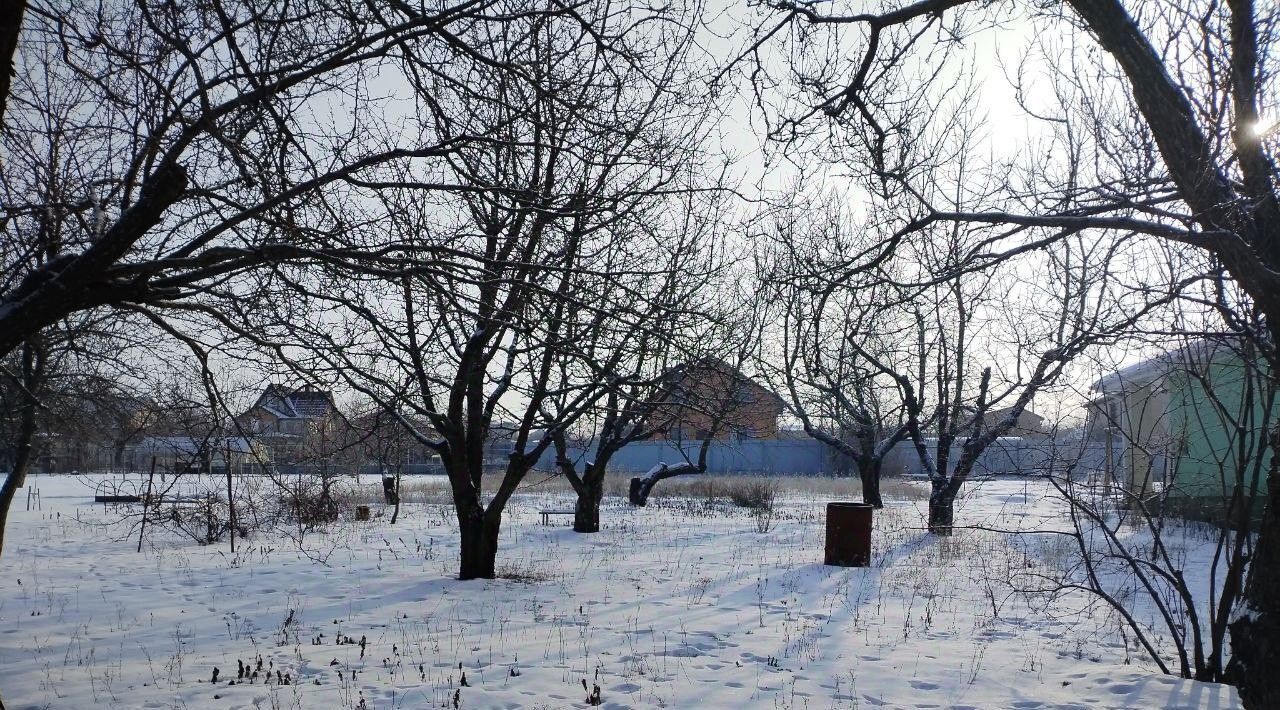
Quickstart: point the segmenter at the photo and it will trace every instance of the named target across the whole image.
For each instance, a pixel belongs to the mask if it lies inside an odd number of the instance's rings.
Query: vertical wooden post
[[[151,462],[146,493],[142,500],[142,520],[140,525],[139,542],[138,540],[137,552],[141,552],[150,499],[152,492],[153,482],[156,465],[156,456],[153,454]]]

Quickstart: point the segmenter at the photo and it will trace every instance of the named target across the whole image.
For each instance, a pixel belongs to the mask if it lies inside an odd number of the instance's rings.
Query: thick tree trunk
[[[953,533],[954,505],[955,494],[949,491],[947,482],[934,479],[928,507],[928,528],[930,533],[942,536],[949,536]]]
[[[682,463],[674,466],[664,468],[650,476],[632,478],[629,496],[631,504],[643,507],[647,504],[647,499],[656,483],[667,478],[682,475],[697,475],[705,472],[705,463],[696,464]]]
[[[496,557],[501,518],[497,515],[490,515],[476,506],[464,511],[458,511],[460,531],[460,562],[458,579],[462,580],[477,579],[491,579],[495,577]]]
[[[23,486],[33,453],[33,441],[35,436],[37,403],[30,394],[36,389],[41,365],[37,361],[37,355],[31,347],[26,346],[23,352],[23,380],[20,384],[27,392],[21,411],[21,419],[12,470],[8,473],[3,484],[0,488],[0,555],[3,551],[4,535],[9,511],[18,490]]]
[[[16,72],[14,64],[14,60],[23,17],[27,4],[26,0],[11,0],[0,5],[0,59],[4,62],[0,69],[0,120],[4,115],[11,86],[11,81]]]
[[[871,505],[878,509],[883,508],[883,501],[880,490],[881,465],[879,461],[859,462],[859,474],[861,482],[863,502]]]
[[[1245,596],[1245,611],[1229,624],[1233,656],[1225,669],[1228,681],[1237,686],[1243,705],[1251,710],[1280,708],[1280,675],[1275,672],[1280,666],[1280,507],[1280,445],[1280,424],[1271,434],[1271,461],[1267,481],[1267,504],[1256,549],[1250,567]]]
[[[13,471],[9,472],[3,484],[0,488],[0,555],[3,551],[4,534],[7,523],[7,517],[17,492],[24,485],[26,472],[29,467],[31,450],[30,439],[28,438],[23,442],[19,443]]]
[[[929,505],[929,532],[942,536],[949,536],[953,533],[954,499],[935,500],[931,499]]]
[[[603,495],[603,481],[583,481],[582,487],[577,490],[577,499],[575,505],[573,531],[580,533],[595,533],[599,531],[600,523],[600,505]]]

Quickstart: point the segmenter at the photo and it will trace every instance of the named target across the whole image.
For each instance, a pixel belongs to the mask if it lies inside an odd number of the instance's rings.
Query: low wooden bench
[[[550,524],[550,516],[555,515],[575,515],[575,510],[540,510],[541,524],[545,526]]]

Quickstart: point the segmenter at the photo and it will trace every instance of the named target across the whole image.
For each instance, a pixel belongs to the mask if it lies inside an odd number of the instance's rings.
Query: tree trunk
[[[859,462],[859,474],[861,482],[863,502],[871,505],[878,509],[883,508],[883,501],[880,490],[880,479],[881,469],[880,462],[875,460]]]
[[[3,484],[0,488],[0,553],[3,552],[4,535],[8,514],[17,491],[24,485],[25,476],[29,467],[31,450],[30,437],[23,436],[24,440],[19,442],[14,462],[14,468],[7,476]]]
[[[389,523],[392,525],[396,524],[400,513],[401,505],[400,486],[401,480],[401,471],[398,467],[395,476],[394,491],[395,492],[393,513]]]
[[[1280,666],[1280,507],[1280,445],[1280,424],[1271,433],[1271,460],[1267,480],[1267,503],[1260,530],[1258,543],[1251,563],[1246,591],[1244,612],[1229,624],[1233,656],[1225,669],[1228,681],[1237,686],[1243,705],[1249,709],[1280,708],[1280,675],[1274,671]]]
[[[0,6],[0,60],[4,61],[0,69],[0,119],[3,118],[11,86],[11,81],[15,73],[14,59],[23,17],[27,4],[26,0],[12,0]]]
[[[500,524],[500,516],[488,514],[478,506],[472,506],[467,510],[458,512],[460,531],[460,563],[458,579],[462,580],[477,579],[491,579],[495,577],[495,567]]]
[[[930,533],[942,536],[950,536],[953,532],[954,506],[955,494],[947,490],[948,486],[947,481],[934,480],[932,484],[932,492],[929,500],[928,511],[928,528]]]
[[[575,505],[573,531],[580,533],[594,533],[599,532],[600,522],[600,505],[603,495],[603,481],[584,480],[582,486],[577,492],[577,497]]]
[[[949,536],[953,533],[954,499],[937,500],[931,499],[929,505],[929,532],[936,535]]]
[[[33,443],[36,426],[36,414],[37,402],[33,399],[32,394],[37,386],[41,365],[33,348],[24,345],[23,354],[23,381],[19,384],[27,391],[21,411],[21,419],[12,470],[8,474],[0,490],[0,554],[3,550],[4,536],[8,514],[17,491],[23,486],[33,453]]]

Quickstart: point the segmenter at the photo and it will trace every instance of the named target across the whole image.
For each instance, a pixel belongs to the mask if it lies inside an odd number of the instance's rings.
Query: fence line
[[[716,440],[709,445],[707,461],[709,473],[753,473],[803,475],[848,474],[853,467],[848,459],[827,445],[813,439],[761,440]],[[1051,440],[1001,439],[989,446],[975,464],[975,474],[1028,474],[1071,471],[1081,476],[1105,468],[1105,445],[1100,442],[1055,442]],[[697,460],[700,441],[649,441],[630,444],[614,455],[609,464],[611,471],[623,473],[642,473],[661,461],[669,464]],[[911,442],[900,442],[885,458],[883,470],[884,475],[925,476],[924,470]],[[590,452],[585,446],[569,448],[569,458],[579,461],[589,458]],[[548,452],[539,460],[539,469],[554,470],[554,452]],[[961,446],[953,446],[950,458],[954,465],[961,453]]]

